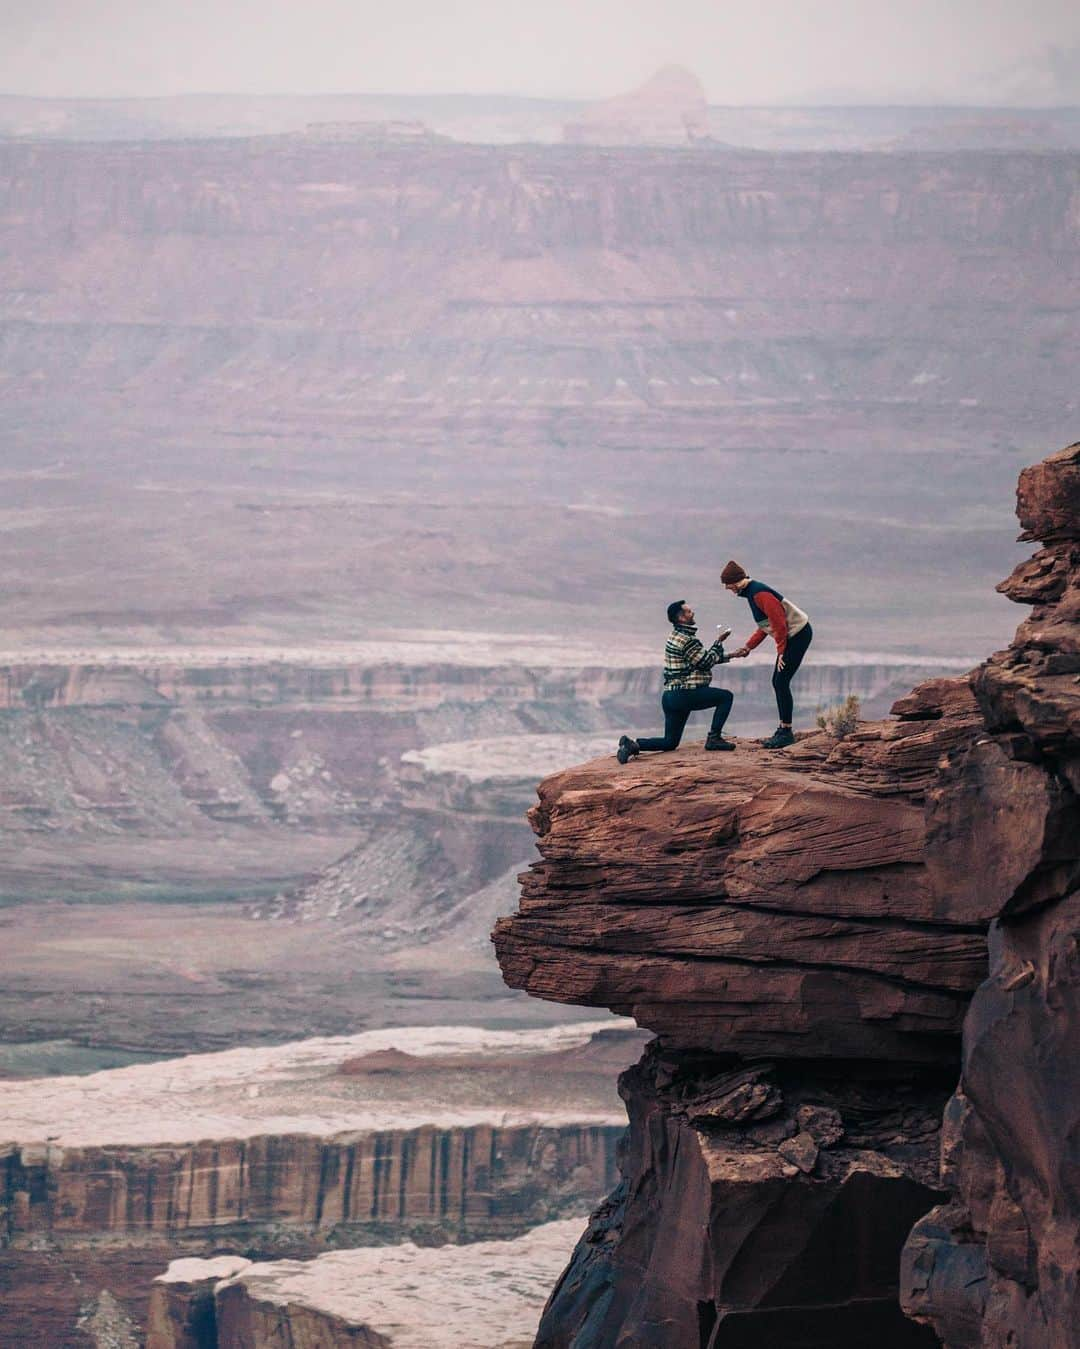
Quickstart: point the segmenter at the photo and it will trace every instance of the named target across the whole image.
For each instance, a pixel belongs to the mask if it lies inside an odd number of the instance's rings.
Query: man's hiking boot
[[[720,734],[715,734],[710,732],[707,736],[704,746],[705,750],[710,751],[732,751],[736,749],[735,743]]]
[[[795,737],[791,728],[780,726],[771,736],[761,741],[763,747],[771,749],[778,749],[787,747],[795,744]]]
[[[637,756],[640,752],[639,744],[630,737],[623,735],[620,738],[616,756],[620,764],[626,764],[630,758]]]

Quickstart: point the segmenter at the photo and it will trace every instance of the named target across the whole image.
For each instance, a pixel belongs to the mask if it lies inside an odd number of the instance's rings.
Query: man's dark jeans
[[[687,721],[692,712],[709,708],[715,709],[710,730],[711,734],[720,735],[733,703],[733,692],[720,688],[704,687],[690,690],[670,690],[663,693],[661,703],[665,718],[665,732],[663,737],[638,738],[637,743],[641,750],[670,751],[678,747]]]

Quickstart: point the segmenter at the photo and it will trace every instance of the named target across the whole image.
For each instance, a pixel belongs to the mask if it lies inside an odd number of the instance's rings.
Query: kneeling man
[[[661,703],[665,719],[664,737],[639,738],[621,737],[617,753],[618,761],[624,764],[641,751],[669,751],[678,748],[687,720],[693,711],[714,708],[710,730],[705,743],[706,750],[735,750],[735,744],[723,737],[722,732],[733,702],[733,695],[729,690],[710,687],[713,666],[727,661],[722,644],[729,631],[722,633],[708,649],[698,640],[693,609],[682,600],[668,605],[667,616],[673,627],[665,645],[664,662],[664,690]]]

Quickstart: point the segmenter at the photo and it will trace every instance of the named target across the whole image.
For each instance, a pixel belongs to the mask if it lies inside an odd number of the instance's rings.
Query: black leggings
[[[663,693],[661,703],[665,719],[665,732],[663,737],[638,738],[637,743],[641,750],[669,751],[678,748],[688,718],[693,711],[715,708],[710,729],[711,734],[720,734],[731,709],[733,698],[732,691],[720,688],[704,687],[690,690],[670,690]]]
[[[789,637],[784,654],[784,670],[774,669],[772,684],[776,698],[780,722],[789,725],[793,717],[793,700],[790,688],[791,681],[799,668],[812,640],[813,635],[811,626],[808,622],[796,635]]]

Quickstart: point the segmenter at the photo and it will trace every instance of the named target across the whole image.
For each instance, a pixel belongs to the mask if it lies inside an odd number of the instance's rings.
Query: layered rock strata
[[[565,1346],[760,1346],[865,1349],[871,1341],[895,1347],[934,1345],[935,1336],[905,1320],[896,1299],[897,1254],[911,1225],[937,1198],[937,1138],[947,1082],[917,1074],[861,1075],[846,1063],[809,1071],[805,1065],[736,1061],[655,1048],[620,1080],[631,1123],[620,1184],[595,1215],[550,1299],[536,1339],[537,1349]]]
[[[1024,531],[1047,545],[1001,588],[1037,608],[1012,645],[963,680],[932,680],[895,705],[896,721],[865,725],[838,743],[818,733],[785,754],[643,756],[625,768],[601,760],[547,780],[531,816],[541,858],[523,878],[520,912],[497,923],[493,937],[507,983],[545,998],[614,1008],[658,1033],[658,1044],[620,1080],[631,1123],[621,1185],[596,1215],[546,1309],[537,1346],[818,1346],[910,1345],[1075,1347],[1078,1316],[1077,1075],[1067,1048],[1080,1020],[1077,938],[1080,820],[1076,808],[1080,654],[1080,445],[1023,474],[1018,502]],[[918,1222],[904,1255],[904,1322],[898,1303],[899,1263],[909,1223]],[[964,1064],[960,1090],[941,1111],[956,1076],[963,1028]]]
[[[377,1130],[325,1136],[281,1134],[174,1145],[68,1148],[26,1145],[10,1149],[0,1158],[7,1246],[30,1249],[43,1242],[71,1247],[103,1241],[168,1241],[183,1249],[200,1249],[208,1241],[256,1242],[284,1249],[390,1239],[400,1234],[429,1234],[437,1238],[504,1235],[577,1201],[582,1191],[600,1190],[613,1179],[617,1126],[519,1123]]]
[[[260,137],[122,145],[0,144],[0,224],[12,276],[0,308],[0,338],[7,356],[9,428],[25,444],[55,437],[60,411],[126,440],[139,425],[202,449],[191,427],[230,434],[327,435],[383,447],[517,445],[536,453],[589,447],[730,445],[812,443],[808,428],[791,440],[792,412],[852,445],[908,427],[907,443],[1004,433],[1025,415],[1049,426],[1074,392],[1075,335],[1061,317],[1076,300],[1067,258],[1076,246],[1076,158],[1068,155],[766,154],[733,150],[376,144]],[[694,78],[670,74],[647,86],[633,108],[620,101],[599,110],[584,136],[639,140],[633,121],[683,142],[706,131]],[[1030,340],[1015,342],[1018,320]]]

